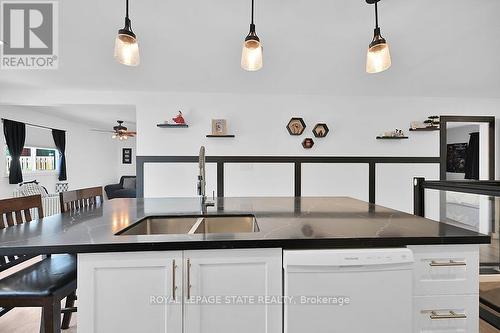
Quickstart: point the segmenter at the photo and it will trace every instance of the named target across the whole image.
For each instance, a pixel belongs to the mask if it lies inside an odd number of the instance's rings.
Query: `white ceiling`
[[[373,31],[373,7],[360,0],[256,0],[256,18],[257,32],[264,45],[264,69],[258,72],[248,73],[239,68],[241,44],[248,31],[250,0],[200,0],[178,1],[154,0],[130,0],[132,24],[140,43],[142,65],[135,69],[116,64],[112,56],[116,31],[123,26],[124,0],[60,0],[60,68],[56,70],[5,70],[0,72],[0,88],[65,88],[115,91],[119,90],[282,93],[353,95],[500,97],[500,66],[498,60],[500,53],[500,0],[471,0],[382,0],[379,10],[382,33],[391,45],[393,67],[382,74],[369,75],[364,72],[366,50]]]
[[[99,105],[95,104],[75,105],[64,104],[41,108],[40,112],[60,118],[85,125],[91,129],[107,130],[111,131],[113,126],[117,126],[117,120],[123,120],[125,125],[129,130],[134,131],[136,128],[136,121],[135,106],[129,105]]]

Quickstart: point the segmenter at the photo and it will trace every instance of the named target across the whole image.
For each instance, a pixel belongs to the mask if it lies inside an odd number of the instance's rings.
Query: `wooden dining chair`
[[[60,332],[61,326],[61,301],[70,294],[74,294],[77,285],[76,280],[76,257],[68,254],[50,256],[29,266],[8,275],[0,280],[0,316],[17,307],[42,307],[42,319],[41,328],[45,333]],[[39,219],[38,223],[43,223],[43,213],[41,195],[35,195],[10,199],[0,200],[0,234],[12,230],[8,228],[18,228],[25,223],[30,223],[33,219],[32,212],[36,211]],[[9,255],[0,257],[0,271],[4,271],[33,257],[24,255]]]
[[[94,187],[90,188],[86,188],[77,190],[62,192],[60,194],[60,198],[61,212],[76,211],[78,210],[91,209],[100,205],[103,203],[103,192],[102,187]]]
[[[103,194],[102,187],[93,187],[91,188],[87,188],[70,191],[62,192],[59,194],[60,198],[61,213],[69,212],[72,213],[72,212],[89,210],[99,206],[103,203]],[[66,299],[65,307],[66,311],[63,319],[62,328],[64,329],[68,328],[71,320],[72,312],[76,312],[76,308],[74,304],[77,299],[76,292],[72,292]]]

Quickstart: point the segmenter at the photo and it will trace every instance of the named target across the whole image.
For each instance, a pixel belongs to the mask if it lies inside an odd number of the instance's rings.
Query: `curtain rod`
[[[55,130],[52,128],[45,126],[28,123],[26,123],[22,122],[27,126],[34,127],[49,130]],[[18,122],[20,121],[10,120],[12,119],[1,118],[2,122],[5,120],[16,121],[14,122]],[[64,130],[59,130],[64,132],[67,132]],[[55,129],[56,130],[58,130],[60,129]]]

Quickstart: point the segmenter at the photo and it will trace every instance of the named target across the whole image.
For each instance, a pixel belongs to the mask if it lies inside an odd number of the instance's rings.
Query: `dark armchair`
[[[136,198],[136,176],[122,176],[119,184],[114,184],[108,185],[104,187],[108,199],[121,198]]]

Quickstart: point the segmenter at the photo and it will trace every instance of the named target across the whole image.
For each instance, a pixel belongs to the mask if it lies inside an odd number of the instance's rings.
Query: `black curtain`
[[[480,155],[479,132],[470,133],[470,138],[466,153],[465,170],[465,179],[470,179],[479,180],[479,161]]]
[[[66,166],[65,147],[66,149],[65,131],[54,129],[52,131],[52,135],[56,146],[60,154],[60,167],[59,178],[57,178],[61,181],[66,181],[67,179]]]
[[[26,124],[18,122],[4,119],[4,134],[9,152],[12,158],[12,159],[9,171],[9,184],[17,184],[23,182],[22,170],[20,161],[20,157],[22,153],[24,146],[26,134]]]

